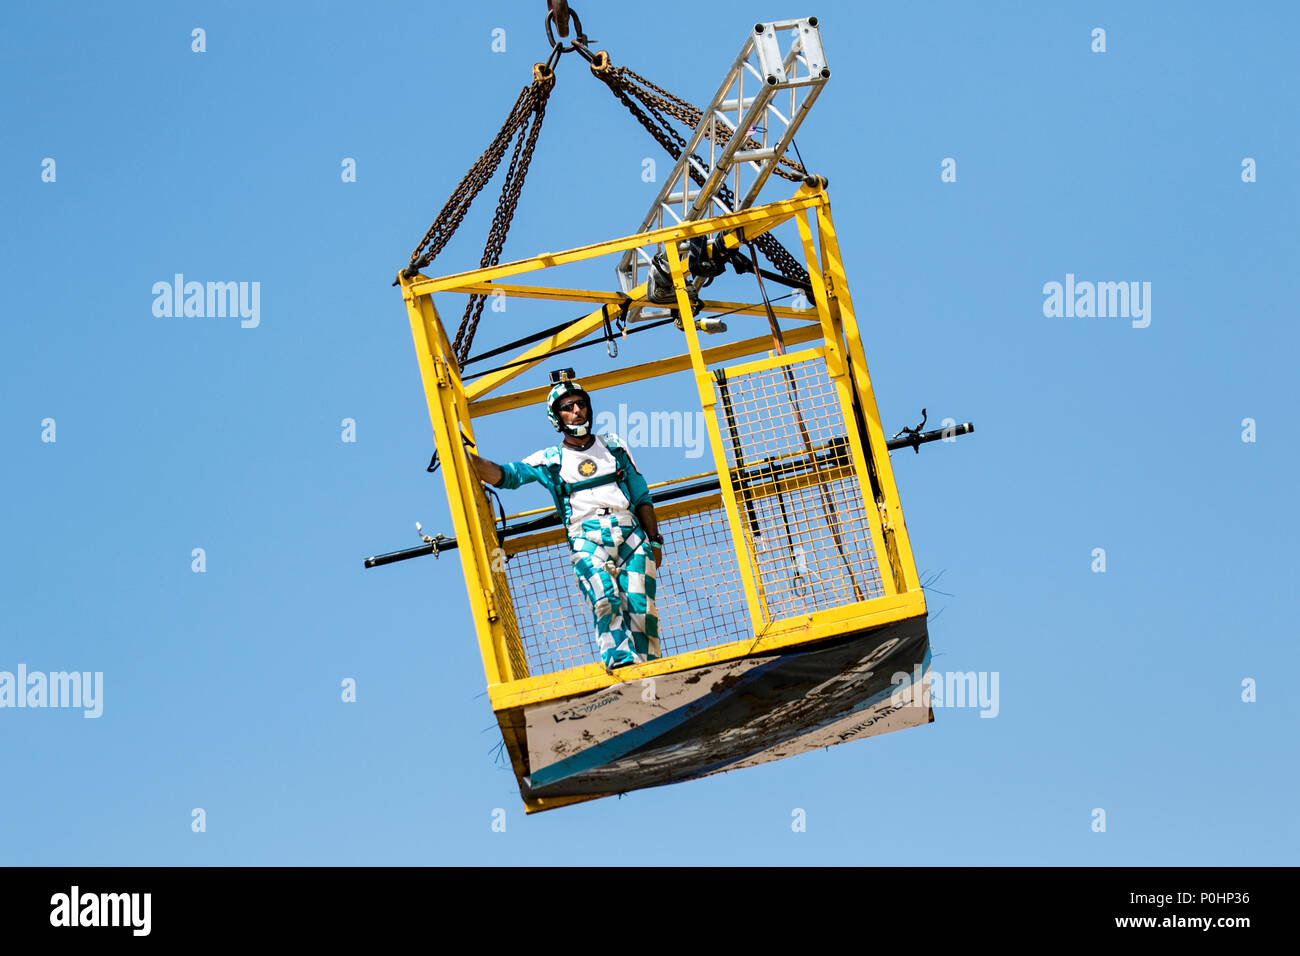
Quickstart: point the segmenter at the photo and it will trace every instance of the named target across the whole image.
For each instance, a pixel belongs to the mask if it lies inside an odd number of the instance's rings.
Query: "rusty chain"
[[[526,87],[521,92],[503,125],[490,145],[475,162],[454,190],[425,235],[411,255],[408,276],[431,263],[460,225],[474,199],[495,172],[504,154],[506,145],[513,136],[520,118],[530,113],[533,87]]]
[[[645,88],[637,91],[638,99],[644,101],[653,99],[661,111],[668,113],[691,129],[697,128],[703,118],[703,111],[659,86],[627,67],[614,67],[614,72],[620,74],[622,78]],[[801,164],[783,155],[778,159],[778,166],[772,170],[774,174],[793,182],[802,182],[808,174]],[[734,132],[724,126],[719,130],[715,142],[718,147],[726,147]],[[743,149],[762,149],[762,144],[747,135],[743,144]]]
[[[542,94],[535,108],[535,118],[525,138],[522,126],[506,175],[501,197],[491,227],[480,266],[484,268],[498,265],[500,257],[535,149],[545,115],[546,95]],[[453,347],[459,364],[463,365],[468,357],[481,316],[486,298],[483,294],[473,294],[467,304]]]
[[[409,279],[437,257],[461,224],[474,200],[495,174],[511,141],[516,142],[482,259],[482,266],[494,265],[498,262],[536,145],[549,95],[556,81],[553,70],[542,64],[536,64],[532,84],[523,89],[496,136],[457,186],[421,241],[411,255],[409,265],[404,273]],[[461,362],[468,355],[482,309],[482,296],[470,298],[452,349]]]

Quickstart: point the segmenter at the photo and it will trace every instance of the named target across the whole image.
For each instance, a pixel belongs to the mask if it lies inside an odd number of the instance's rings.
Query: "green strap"
[[[577,492],[622,480],[625,476],[621,468],[616,472],[583,480],[573,483],[561,482],[561,491],[566,498]]]
[[[557,461],[549,461],[547,465],[552,474],[558,493],[555,497],[557,510],[566,526],[570,517],[569,499],[573,493],[616,481],[620,482],[620,489],[630,502],[631,498],[630,490],[626,485],[627,470],[634,468],[622,446],[606,446],[620,467],[614,473],[583,480],[572,484],[563,481],[560,477],[561,464]]]

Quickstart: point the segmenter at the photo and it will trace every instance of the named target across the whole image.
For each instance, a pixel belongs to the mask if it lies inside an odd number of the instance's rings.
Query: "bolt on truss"
[[[793,137],[830,76],[816,17],[756,24],[705,111],[670,176],[665,181],[639,231],[644,233],[692,220],[749,209],[791,143]],[[617,267],[620,286],[626,293],[643,282],[640,272],[649,266],[658,247],[654,244],[627,251]],[[707,139],[707,162],[699,153]]]

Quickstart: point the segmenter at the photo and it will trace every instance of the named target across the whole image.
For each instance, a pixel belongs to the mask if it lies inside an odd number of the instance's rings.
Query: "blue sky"
[[[929,415],[976,422],[975,436],[894,459],[919,568],[942,577],[930,599],[936,669],[999,673],[1000,714],[941,707],[932,725],[718,777],[526,818],[510,771],[493,759],[497,736],[455,557],[363,571],[364,556],[415,544],[412,522],[451,532],[441,480],[425,473],[432,440],[405,312],[391,279],[546,54],[540,1],[470,4],[46,4],[1,13],[0,252],[6,295],[0,386],[4,551],[0,588],[0,669],[103,671],[103,711],[0,709],[0,863],[19,864],[828,863],[1121,865],[1294,863],[1297,855],[1295,520],[1297,177],[1295,10],[1290,4],[815,4],[576,5],[595,46],[698,105],[709,98],[754,21],[817,14],[833,76],[797,139],[807,165],[826,177],[886,432]],[[631,233],[653,197],[641,159],[666,157],[574,56],[564,58],[506,259]],[[152,285],[173,277],[260,282],[260,322],[154,316]],[[1045,317],[1043,285],[1078,280],[1150,282],[1152,321]],[[551,440],[539,410],[507,416],[479,434],[486,452],[518,458]],[[495,200],[494,183],[433,269],[433,275],[475,266]],[[500,344],[568,313],[512,306],[483,320],[479,344]],[[645,449],[637,458],[653,478],[701,470],[683,449]],[[649,333],[619,361],[638,362],[673,343]],[[628,390],[631,406],[669,409],[669,397]],[[611,367],[600,348],[571,359],[580,370]],[[520,508],[546,504],[534,488],[509,500]],[[357,680],[357,703],[340,702],[342,678]],[[356,159],[357,182],[341,182],[342,158]],[[190,571],[194,547],[206,549],[207,572]],[[342,419],[357,422],[357,442],[340,441]],[[206,30],[206,53],[191,52],[193,28]],[[205,809],[207,832],[191,832],[194,807]],[[807,832],[792,832],[792,809],[806,811]],[[946,157],[956,160],[956,183],[939,178]],[[582,278],[612,285],[604,266]]]

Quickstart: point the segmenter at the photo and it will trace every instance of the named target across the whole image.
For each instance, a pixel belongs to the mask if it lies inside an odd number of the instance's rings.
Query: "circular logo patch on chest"
[[[583,458],[578,465],[578,472],[584,478],[593,476],[597,470],[597,465],[591,458]]]

